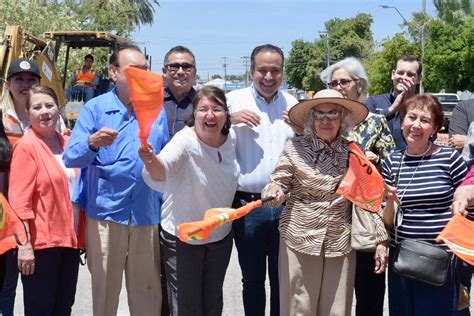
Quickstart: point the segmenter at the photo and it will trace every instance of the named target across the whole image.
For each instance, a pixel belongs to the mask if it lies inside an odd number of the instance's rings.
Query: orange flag
[[[268,198],[251,202],[237,209],[227,208],[219,208],[207,210],[205,213],[204,220],[193,222],[185,223],[178,225],[179,239],[184,242],[192,240],[203,240],[208,239],[213,229],[214,229],[227,223],[242,217],[250,213],[254,209],[261,206],[265,202],[274,198]]]
[[[133,67],[126,67],[124,71],[126,75],[132,103],[140,128],[139,137],[143,148],[147,147],[147,138],[150,134],[152,126],[161,111],[164,102],[163,79],[161,75],[145,70]]]
[[[349,165],[346,174],[339,185],[336,192],[343,196],[360,208],[373,212],[379,212],[383,200],[384,186],[384,182],[382,177],[375,166],[371,163],[362,150],[354,143],[349,143]]]
[[[19,245],[25,244],[27,240],[26,230],[24,225],[13,210],[11,208],[5,197],[0,192],[0,255],[11,249],[15,248]]]
[[[453,253],[464,261],[474,266],[474,222],[464,217],[460,214],[456,214],[448,223],[436,239],[437,242],[444,242],[453,252]]]

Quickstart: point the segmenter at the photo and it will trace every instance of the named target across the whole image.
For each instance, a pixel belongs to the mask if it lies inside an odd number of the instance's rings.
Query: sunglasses
[[[185,63],[179,64],[181,63],[170,63],[172,64],[167,64],[166,66],[170,71],[175,72],[177,72],[181,67],[185,72],[189,72],[193,70],[195,66],[193,64]]]
[[[314,119],[318,121],[322,121],[325,117],[326,118],[331,121],[333,121],[339,119],[340,115],[340,112],[338,111],[322,112],[324,111],[314,111],[313,114]]]
[[[334,80],[328,83],[328,87],[332,89],[338,88],[336,87],[339,86],[344,89],[349,87],[351,82],[355,81],[356,80],[348,79],[342,79],[340,80]]]

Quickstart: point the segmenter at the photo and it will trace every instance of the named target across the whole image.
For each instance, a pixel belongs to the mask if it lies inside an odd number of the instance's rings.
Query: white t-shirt
[[[143,169],[143,177],[146,183],[154,190],[163,192],[164,202],[162,206],[161,225],[164,230],[174,236],[178,236],[177,225],[184,223],[203,220],[205,211],[212,208],[227,207],[231,206],[236,189],[239,169],[236,159],[236,142],[235,133],[231,130],[224,144],[218,148],[209,146],[202,142],[192,128],[186,127],[177,133],[157,156],[163,161],[165,168],[166,181],[155,181],[145,169]],[[218,241],[224,238],[231,230],[231,224],[225,224],[212,232],[208,240],[202,241],[190,241],[191,244],[203,244]],[[222,159],[219,163],[219,153]]]

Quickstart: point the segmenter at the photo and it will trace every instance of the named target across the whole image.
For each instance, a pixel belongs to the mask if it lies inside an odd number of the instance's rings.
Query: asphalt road
[[[232,255],[224,284],[224,303],[223,316],[244,316],[241,294],[241,274],[237,258],[237,252],[234,246]],[[92,301],[90,275],[86,266],[80,266],[79,277],[76,296],[76,301],[73,307],[72,316],[83,316],[92,315]],[[118,309],[118,315],[123,316],[129,315],[125,286],[123,286],[120,297],[120,301]],[[15,315],[23,315],[22,292],[21,282],[19,282],[19,286],[17,290],[17,294],[15,310]],[[471,291],[471,310],[474,306],[474,291]],[[388,315],[387,298],[385,301],[384,315]],[[267,303],[269,299],[268,296],[268,281],[267,284]],[[265,315],[269,315],[268,309]],[[353,306],[353,315],[355,315]],[[355,304],[355,298],[353,304]]]

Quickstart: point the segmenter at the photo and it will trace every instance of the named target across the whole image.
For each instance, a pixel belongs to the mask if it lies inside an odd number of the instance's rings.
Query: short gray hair
[[[354,127],[351,112],[346,109],[342,106],[340,106],[341,110],[341,124],[339,132],[339,135],[343,137],[347,137]],[[313,134],[317,134],[314,125],[315,120],[314,116],[315,108],[314,106],[309,113],[304,125],[304,136],[312,136]]]
[[[332,65],[323,70],[320,74],[320,78],[327,86],[332,80],[333,73],[337,70],[342,68],[348,72],[352,79],[362,82],[361,88],[362,88],[361,94],[364,94],[368,89],[369,83],[368,76],[364,67],[358,59],[353,57],[348,57]]]

